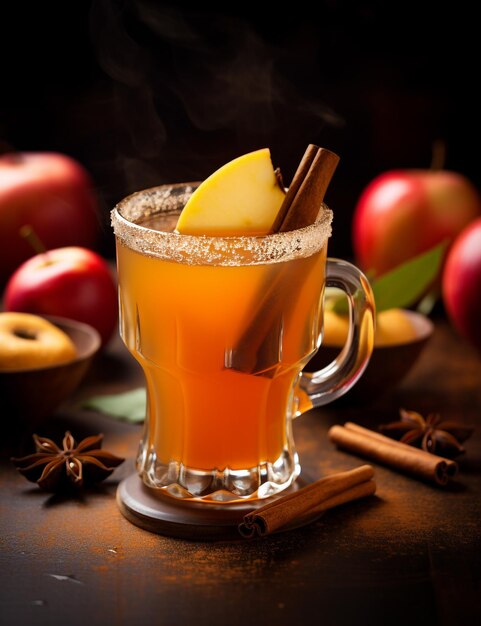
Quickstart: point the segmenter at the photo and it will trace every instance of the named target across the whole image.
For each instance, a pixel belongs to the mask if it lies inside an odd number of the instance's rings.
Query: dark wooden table
[[[369,404],[354,406],[347,400],[310,412],[295,421],[295,436],[304,470],[314,477],[360,465],[364,460],[337,450],[327,439],[328,426],[350,420],[372,428],[396,418],[400,406],[426,412],[433,411],[477,426],[467,443],[458,478],[450,488],[438,488],[375,464],[378,495],[330,511],[308,527],[249,542],[193,542],[151,534],[131,524],[121,514],[115,501],[116,483],[131,472],[142,427],[76,408],[74,401],[44,422],[40,434],[59,439],[68,428],[78,439],[99,432],[105,433],[104,447],[128,460],[105,483],[72,499],[46,494],[20,476],[9,461],[8,450],[3,450],[1,472],[1,623],[9,626],[104,625],[216,625],[261,624],[281,626],[299,624],[346,625],[479,624],[481,619],[481,358],[452,332],[443,319],[437,321],[435,334],[419,361],[400,385]],[[92,394],[117,392],[142,385],[142,373],[117,339],[94,365],[75,400]]]

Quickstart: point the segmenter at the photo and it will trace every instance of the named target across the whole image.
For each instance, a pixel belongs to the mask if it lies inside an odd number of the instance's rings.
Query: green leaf
[[[448,242],[445,241],[426,252],[402,264],[372,282],[372,286],[377,312],[393,308],[406,308],[416,303],[437,276],[443,260],[445,250]]]
[[[347,315],[349,311],[349,307],[348,300],[345,294],[343,294],[335,299],[332,303],[328,304],[328,308],[338,315]]]
[[[383,310],[394,308],[407,308],[413,305],[421,298],[438,274],[444,257],[444,252],[449,242],[445,241],[426,252],[411,259],[376,279],[371,279],[370,283],[373,290],[377,313]],[[331,307],[339,315],[348,314],[348,299],[343,295],[335,300]],[[426,311],[436,303],[428,299],[423,305]]]
[[[146,413],[146,392],[144,388],[138,388],[127,392],[110,395],[104,395],[94,396],[88,399],[81,404],[82,408],[95,410],[99,412],[108,414],[119,419],[123,419],[133,423],[140,423],[144,421]]]

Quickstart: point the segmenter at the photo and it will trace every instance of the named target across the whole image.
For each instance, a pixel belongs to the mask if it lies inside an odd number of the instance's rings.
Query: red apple
[[[4,298],[4,307],[6,311],[13,311],[60,316],[86,323],[96,328],[101,336],[103,347],[108,342],[117,324],[118,310],[117,289],[113,274],[106,260],[95,252],[86,248],[78,247],[62,247],[38,254],[21,264],[7,282]]]
[[[400,170],[387,172],[376,177],[363,191],[355,208],[353,223],[353,245],[357,263],[366,271],[371,271],[376,275],[380,275],[406,261],[428,250],[444,240],[452,241],[463,228],[481,214],[481,196],[473,184],[463,175],[445,170]]]
[[[456,239],[447,256],[443,274],[443,301],[448,315],[457,331],[481,352],[481,217],[466,227]]]
[[[89,174],[77,161],[63,154],[57,153],[28,152],[26,153],[10,153],[0,156],[0,285],[4,285],[9,276],[23,261],[32,256],[35,252],[19,233],[20,227],[30,224],[44,244],[49,249],[73,245],[95,249],[100,231],[98,215],[97,200]]]

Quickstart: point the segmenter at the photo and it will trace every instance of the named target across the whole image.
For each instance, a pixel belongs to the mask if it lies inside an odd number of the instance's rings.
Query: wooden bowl
[[[57,326],[69,336],[77,348],[77,357],[72,361],[58,365],[32,369],[0,371],[0,412],[3,427],[12,427],[11,430],[20,430],[26,425],[34,427],[40,420],[50,414],[72,395],[89,369],[91,363],[101,344],[99,333],[89,325],[65,318],[49,316],[43,316]]]
[[[383,346],[375,346],[368,364],[362,376],[352,388],[336,402],[341,401],[346,404],[356,403],[360,402],[365,403],[372,401],[397,385],[408,373],[416,362],[433,334],[434,326],[431,320],[424,315],[410,310],[405,310],[406,315],[408,315],[416,331],[416,338],[408,342]],[[339,347],[322,345],[315,356],[311,360],[303,371],[312,372],[320,369],[334,360],[340,351]]]

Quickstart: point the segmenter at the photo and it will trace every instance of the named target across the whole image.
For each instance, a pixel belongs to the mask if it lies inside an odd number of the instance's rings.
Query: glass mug
[[[179,213],[198,183],[160,186],[131,194],[112,210],[112,223],[116,239],[121,337],[144,371],[147,394],[147,413],[136,465],[144,484],[170,496],[188,501],[227,503],[267,497],[288,487],[301,472],[292,434],[292,419],[311,408],[329,403],[349,390],[365,369],[373,348],[374,301],[368,281],[356,267],[342,260],[326,259],[332,212],[325,206],[316,224],[299,230],[262,236],[240,236],[218,237],[182,235],[174,231]],[[325,285],[344,289],[350,304],[350,331],[346,346],[335,361],[317,373],[301,372],[318,348],[322,338],[323,300]]]

